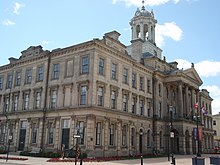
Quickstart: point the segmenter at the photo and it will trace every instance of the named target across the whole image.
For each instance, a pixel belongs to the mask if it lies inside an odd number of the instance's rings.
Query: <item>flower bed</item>
[[[87,158],[83,158],[83,162],[101,162],[110,161],[119,160],[134,159],[140,159],[140,155],[135,155],[137,156],[124,156],[118,157],[120,156],[110,157],[99,157]],[[64,158],[66,159],[58,158],[52,158],[46,161],[49,162],[75,162],[75,158]],[[144,158],[161,157],[160,156],[148,155],[143,155]],[[77,160],[80,161],[80,159]]]
[[[19,160],[23,161],[28,160],[28,158],[14,157],[9,157],[8,156],[8,160]],[[0,156],[0,159],[6,159],[7,157],[5,156]]]

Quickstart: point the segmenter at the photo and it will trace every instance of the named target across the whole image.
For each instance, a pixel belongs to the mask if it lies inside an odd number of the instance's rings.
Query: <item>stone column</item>
[[[151,25],[149,23],[148,28],[148,40],[151,40],[152,38],[152,36],[151,31],[152,33],[151,29]]]
[[[116,137],[115,141],[116,139],[115,145],[116,143],[116,148],[117,156],[120,156],[119,152],[121,151],[121,147],[122,143],[121,138],[121,132],[122,134],[121,130],[122,126],[121,120],[118,120],[116,124],[117,128],[116,126]]]
[[[179,137],[179,148],[180,154],[186,154],[186,150],[185,145],[186,147],[185,143],[186,145],[185,140],[185,139],[184,135],[180,136]]]
[[[87,134],[87,138],[86,141],[87,141],[86,143],[87,147],[86,145],[87,150],[94,151],[94,141],[93,143],[94,138],[92,137],[95,137],[95,131],[96,133],[95,126],[95,115],[91,115],[93,114],[87,116],[87,123],[86,121],[87,127],[86,125],[87,131],[86,130]]]
[[[186,116],[189,116],[190,113],[189,112],[190,107],[189,109],[189,104],[188,91],[188,87],[186,84],[185,89],[185,105],[186,111],[185,109]]]
[[[140,30],[141,36],[139,37],[143,40],[145,40],[144,37],[144,27],[142,22],[140,25]]]
[[[109,118],[105,118],[103,128],[103,140],[102,138],[103,142],[102,143],[104,147],[103,148],[103,157],[104,157],[108,156],[106,155],[106,151],[108,151],[109,141],[108,142],[109,136]]]
[[[151,28],[153,28],[152,33],[152,39],[154,43],[155,41],[155,25]]]
[[[179,107],[178,116],[182,118],[183,116],[183,97],[182,86],[182,82],[179,82],[178,89],[178,102],[179,106],[177,107]]]
[[[13,142],[15,144],[13,144],[16,152],[17,150],[17,145],[19,142],[19,135],[18,137],[19,133],[18,135],[19,127],[19,120],[17,119],[16,118],[15,122],[13,136]]]
[[[43,135],[44,131],[47,132],[44,130],[43,129],[43,118],[40,120],[39,120],[36,126],[37,126],[38,133],[38,137],[37,142],[38,145],[41,144],[42,133]],[[44,147],[47,141],[46,138],[46,134],[44,134],[44,138],[43,145]],[[44,129],[47,128],[45,125]]]
[[[76,131],[76,124],[75,119],[76,117],[75,116],[71,116],[71,125],[70,129],[71,127],[70,132],[70,137],[72,138],[70,142],[70,146],[75,146],[76,142],[75,144],[76,141],[74,137],[74,136],[76,133],[75,129]]]
[[[31,129],[31,118],[28,118],[27,121],[26,133],[25,144],[25,149],[28,149],[30,141],[29,137],[30,139]]]

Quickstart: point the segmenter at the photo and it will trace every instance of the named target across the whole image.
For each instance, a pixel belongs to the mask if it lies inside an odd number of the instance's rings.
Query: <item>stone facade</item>
[[[126,46],[119,41],[119,33],[115,31],[106,33],[102,39],[96,39],[66,48],[49,51],[43,50],[41,46],[32,46],[23,52],[19,59],[11,58],[9,64],[0,67],[0,141],[1,145],[6,145],[11,136],[11,150],[16,151],[30,150],[37,147],[45,151],[60,151],[62,143],[67,148],[72,148],[78,143],[83,151],[90,156],[113,156],[145,154],[157,151],[164,153],[170,151],[181,154],[189,154],[196,153],[196,142],[193,131],[196,126],[194,116],[201,118],[198,124],[203,130],[203,140],[200,145],[204,152],[210,152],[213,148],[213,138],[211,100],[209,93],[205,90],[199,90],[202,82],[193,65],[188,70],[178,70],[176,61],[169,63],[160,58],[161,51],[154,42],[155,38],[154,30],[149,35],[150,41],[140,37],[136,43],[137,36],[133,33],[136,38],[132,39],[131,46]],[[147,11],[143,7],[141,13],[134,16],[149,19],[153,14],[143,14]],[[203,117],[201,109],[204,104],[209,112]],[[144,45],[150,45],[151,51],[146,50]],[[170,131],[174,132],[174,138],[170,138]],[[73,136],[77,134],[81,136],[77,140]],[[156,21],[151,17],[151,22],[155,25]],[[198,108],[194,108],[195,103],[198,103]],[[140,32],[142,37],[144,36],[144,32]],[[135,21],[131,26],[136,26]],[[159,54],[151,54],[159,51]]]
[[[215,132],[214,135],[214,147],[218,148],[219,150],[220,146],[220,129],[218,125],[219,125],[220,121],[220,112],[219,114],[213,115],[213,128]]]

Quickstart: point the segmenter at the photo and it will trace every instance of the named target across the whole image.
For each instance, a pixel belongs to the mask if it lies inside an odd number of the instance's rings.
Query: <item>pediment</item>
[[[191,68],[184,70],[183,71],[184,74],[190,79],[194,80],[195,83],[196,81],[199,86],[203,84],[203,82],[200,77],[198,73],[197,72],[194,67],[191,67]]]

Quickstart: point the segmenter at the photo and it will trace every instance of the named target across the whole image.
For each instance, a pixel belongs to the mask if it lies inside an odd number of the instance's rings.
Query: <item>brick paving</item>
[[[48,162],[46,161],[50,159],[48,158],[41,158],[31,157],[12,155],[8,155],[11,157],[24,157],[29,159],[25,161],[15,160],[8,160],[6,163],[6,160],[2,159],[0,159],[0,165],[6,165],[4,164],[11,165],[75,165],[75,163],[73,162]],[[136,159],[134,160],[123,160],[119,161],[99,162],[83,162],[83,165],[139,165],[141,164],[140,159]],[[167,157],[163,157],[161,158],[152,158],[144,159],[144,165],[170,165],[171,163],[171,161],[169,162]],[[192,157],[196,156],[194,155],[175,155],[176,159],[176,165],[191,165],[192,163]],[[210,161],[209,157],[212,156],[218,156],[216,155],[210,155],[206,154],[201,156],[205,158],[205,165],[210,165]],[[77,161],[77,165],[80,165],[79,161],[78,163]],[[4,156],[5,155],[0,155],[0,156]]]

